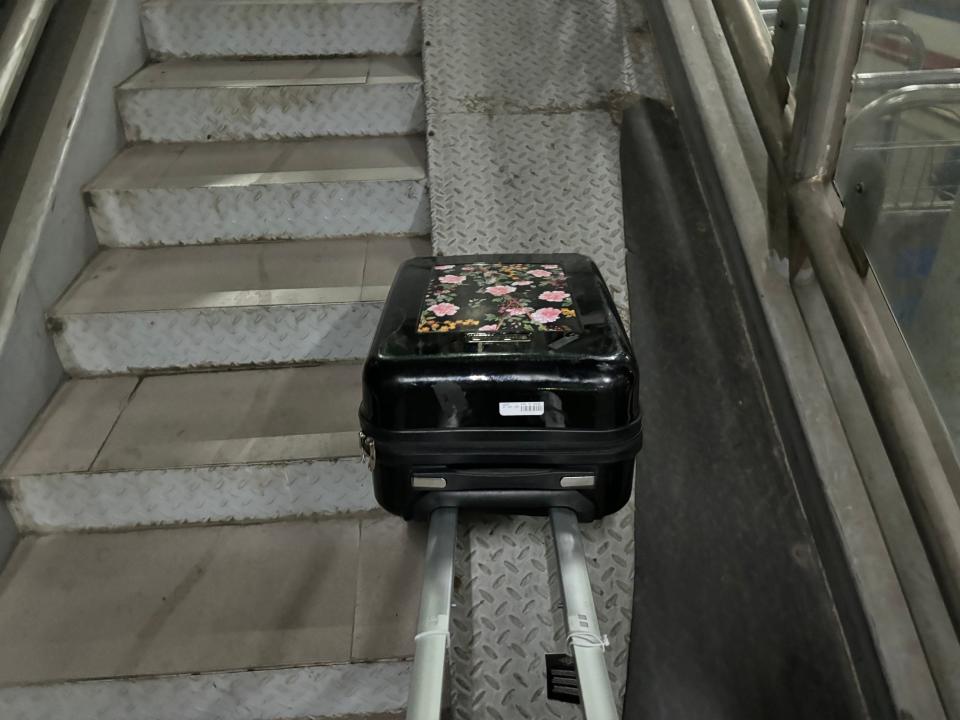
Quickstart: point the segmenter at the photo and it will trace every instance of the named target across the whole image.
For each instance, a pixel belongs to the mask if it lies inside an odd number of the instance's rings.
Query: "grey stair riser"
[[[10,506],[21,531],[45,533],[97,530],[117,530],[149,526],[267,521],[303,516],[317,516],[378,511],[369,471],[359,458],[344,458],[337,460],[295,460],[286,462],[105,472],[67,473],[22,477],[4,481],[5,488],[12,499]]]
[[[365,357],[382,310],[382,303],[365,301],[323,304],[276,305],[63,315],[54,319],[54,340],[64,368],[73,376],[89,376],[219,367],[223,368],[358,359]]]
[[[317,666],[241,672],[212,673],[144,678],[127,678],[20,687],[0,688],[0,707],[4,708],[3,720],[193,720],[299,720],[306,718],[362,717],[379,713],[397,713],[405,708],[412,662],[399,660],[383,662]]]
[[[97,188],[87,192],[93,221],[101,244],[110,247],[137,247],[251,241],[262,239],[307,239],[369,235],[420,235],[428,233],[430,225],[426,180],[370,180],[347,182],[295,182],[259,185],[210,186],[185,188],[145,188],[129,189]]]
[[[119,91],[118,100],[127,140],[131,142],[189,142],[304,138],[326,136],[366,136],[421,133],[425,128],[423,97],[421,83],[381,83],[383,84],[290,86],[237,88],[128,89]]]
[[[152,56],[158,59],[177,57],[271,57],[388,54],[407,55],[419,53],[421,44],[420,11],[417,3],[384,2],[380,3],[347,2],[343,3],[307,2],[234,2],[213,0],[198,3],[187,0],[162,0],[145,3],[143,10],[143,28]]]

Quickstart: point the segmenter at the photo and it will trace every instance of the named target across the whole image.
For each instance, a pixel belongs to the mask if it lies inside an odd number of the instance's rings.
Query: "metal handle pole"
[[[0,133],[2,133],[35,49],[56,0],[19,0],[8,19],[0,37]]]
[[[582,709],[587,720],[618,720],[618,713],[604,658],[605,641],[599,627],[579,527],[575,513],[565,508],[553,508],[550,513],[566,613],[568,635],[573,651],[579,681]]]
[[[410,720],[439,720],[442,708],[446,653],[449,641],[449,619],[452,591],[457,519],[457,508],[440,508],[433,512],[430,519],[418,624],[415,645],[415,653],[406,718]]]

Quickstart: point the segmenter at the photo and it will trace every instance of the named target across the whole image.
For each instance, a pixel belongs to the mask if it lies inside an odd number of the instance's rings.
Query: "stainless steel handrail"
[[[960,104],[960,82],[945,84],[915,84],[897,88],[868,103],[848,121],[847,130],[856,137],[861,128],[880,118],[909,111],[915,109],[936,107],[941,105]]]
[[[793,123],[786,110],[790,90],[785,71],[774,62],[774,45],[756,4],[749,0],[714,0],[718,18],[729,43],[738,49],[732,55],[747,93],[747,97],[774,166],[778,175],[782,174],[788,139],[788,128]]]
[[[796,88],[797,111],[794,122],[789,163],[794,180],[821,178],[831,179],[837,163],[846,109],[852,90],[852,75],[860,51],[867,0],[850,0],[846,2],[828,2],[813,0],[810,6]]]
[[[960,83],[960,68],[950,68],[948,69],[883,71],[864,73],[858,73],[854,78],[854,87],[859,90],[876,90],[885,91],[903,88],[907,86],[922,85],[927,86]]]
[[[887,451],[924,543],[955,628],[960,628],[960,507],[938,454],[872,302],[848,252],[830,200],[847,106],[853,86],[853,70],[857,59],[866,8],[865,0],[812,0],[798,82],[796,117],[792,130],[788,198],[820,283],[873,413]],[[743,81],[753,107],[764,102],[767,106],[755,114],[762,139],[771,157],[782,149],[783,136],[762,119],[775,115],[783,109],[770,93],[757,93],[756,84],[747,77]],[[725,33],[738,66],[766,58],[766,49],[748,45],[755,36],[745,33]],[[923,91],[909,90],[895,103],[889,99],[869,112],[890,111],[891,103],[902,106],[923,97]],[[719,13],[736,3],[753,5],[753,0],[714,0]],[[771,64],[760,70],[775,72]]]
[[[31,61],[36,47],[56,0],[19,0],[13,10],[0,38],[0,133],[2,133],[8,119],[24,76]]]
[[[921,35],[913,28],[899,20],[891,19],[887,20],[876,20],[869,23],[867,27],[868,37],[872,37],[873,33],[881,33],[890,36],[899,37],[908,43],[911,50],[910,69],[918,70],[923,67],[926,56],[926,46]]]

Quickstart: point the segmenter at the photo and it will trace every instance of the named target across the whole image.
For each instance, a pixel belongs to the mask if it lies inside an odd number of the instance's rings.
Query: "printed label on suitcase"
[[[542,416],[544,413],[544,402],[499,402],[499,412],[501,416]]]
[[[555,264],[505,263],[475,263],[460,265],[436,265],[421,311],[417,333],[450,332],[488,333],[494,335],[546,332],[579,333],[582,329],[574,301],[567,287],[567,278],[561,267]]]

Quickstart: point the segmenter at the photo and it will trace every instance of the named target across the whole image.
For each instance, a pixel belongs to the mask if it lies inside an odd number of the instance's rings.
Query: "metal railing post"
[[[819,179],[831,181],[836,170],[847,105],[852,92],[853,74],[860,51],[867,0],[812,0],[809,7],[796,90],[797,107],[793,125],[792,140],[788,162],[791,177],[796,180]]]
[[[921,414],[871,299],[849,252],[829,200],[854,81],[854,71],[863,37],[866,0],[812,0],[809,10],[797,86],[794,122],[785,129],[791,139],[786,181],[791,211],[863,389],[892,464],[931,561],[955,629],[960,634],[960,506],[934,444],[924,427]],[[714,0],[727,40],[739,68],[755,65],[750,72],[740,71],[763,141],[775,165],[783,164],[780,141],[768,119],[778,103],[756,78],[775,71],[767,40],[730,30],[736,7],[751,0]],[[890,95],[905,106],[931,92],[943,92],[944,85],[937,89],[907,88]],[[866,118],[879,106],[888,111],[891,99],[886,97],[866,111]]]
[[[789,125],[791,121],[786,112],[789,88],[786,72],[774,60],[775,55],[773,41],[754,0],[714,0],[714,5],[719,19],[731,48],[733,58],[747,92],[747,97],[771,159],[778,174],[782,174],[783,162],[789,140]]]
[[[19,0],[11,14],[0,38],[0,133],[2,133],[7,121],[23,79],[53,6],[56,0]]]
[[[806,7],[801,8],[800,0],[780,0],[777,12],[776,24],[773,33],[773,43],[774,51],[772,67],[784,75],[784,83],[786,90],[784,101],[785,103],[789,94],[789,84],[787,80],[797,40],[800,36],[801,22],[801,15],[806,13]]]
[[[849,99],[854,85],[854,71],[861,45],[867,0],[813,0],[810,7],[797,88],[797,103],[788,168],[796,183],[788,190],[795,219],[808,248],[812,264],[861,382],[888,454],[925,545],[956,630],[960,629],[960,506],[898,362],[862,280],[844,246],[844,238],[827,202],[837,166]]]

